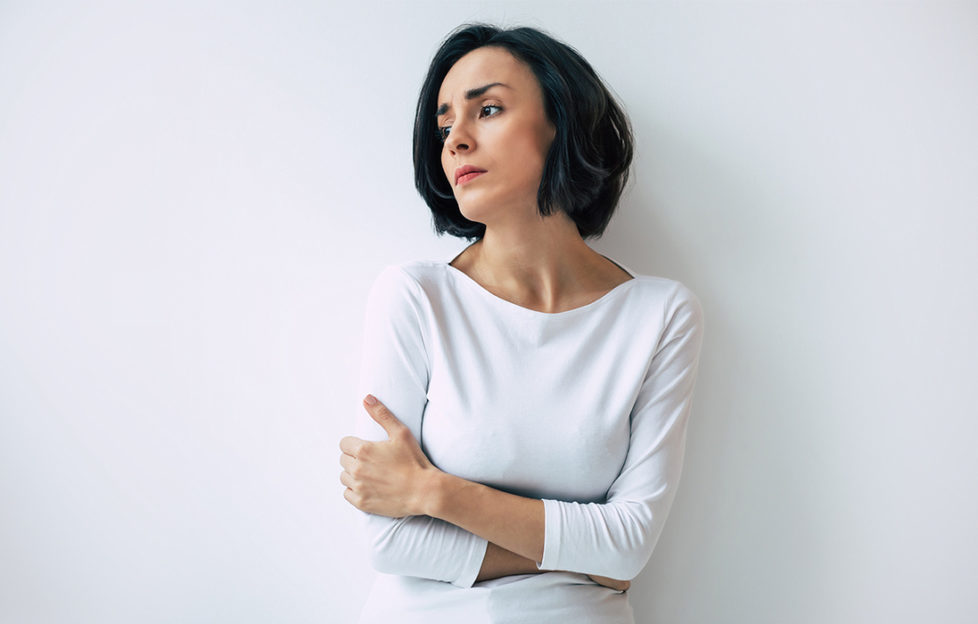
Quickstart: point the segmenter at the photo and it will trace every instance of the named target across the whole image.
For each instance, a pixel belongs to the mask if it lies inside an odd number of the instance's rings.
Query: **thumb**
[[[368,413],[374,421],[378,423],[385,430],[389,437],[392,437],[405,427],[381,402],[369,393],[364,399],[363,403]]]

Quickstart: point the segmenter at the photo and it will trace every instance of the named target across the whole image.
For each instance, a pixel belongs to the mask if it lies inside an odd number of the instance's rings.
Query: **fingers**
[[[359,509],[362,502],[359,496],[348,487],[343,494],[345,499],[353,505]]]
[[[353,498],[356,493],[354,489],[357,484],[354,474],[356,471],[353,466],[357,463],[357,460],[351,456],[345,453],[340,456],[340,463],[344,469],[339,475],[339,479],[342,485],[345,486],[344,497],[350,502],[355,504]]]
[[[339,445],[342,452],[355,458],[359,456],[363,448],[367,442],[359,438],[352,436],[347,436],[342,438]]]
[[[405,427],[383,404],[372,395],[368,393],[363,402],[364,406],[368,413],[377,423],[381,425],[390,437],[400,434]]]
[[[619,580],[597,575],[587,575],[590,579],[599,584],[619,592],[626,592],[630,587],[630,581],[626,580]]]

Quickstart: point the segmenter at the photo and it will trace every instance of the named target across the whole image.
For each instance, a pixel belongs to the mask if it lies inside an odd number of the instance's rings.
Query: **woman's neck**
[[[549,312],[560,311],[577,307],[599,297],[630,277],[615,265],[589,247],[581,237],[574,222],[563,213],[557,213],[529,224],[525,223],[506,228],[487,228],[485,236],[465,249],[451,264],[466,273],[488,290],[508,300],[528,308]]]

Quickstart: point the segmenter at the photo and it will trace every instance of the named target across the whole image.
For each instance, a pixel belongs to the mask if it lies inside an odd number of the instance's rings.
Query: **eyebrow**
[[[486,85],[468,90],[465,94],[465,99],[470,100],[474,99],[484,94],[490,87],[499,86],[510,88],[512,88],[503,83],[495,82]],[[438,107],[436,114],[436,118],[445,114],[450,108],[450,104],[444,103]]]

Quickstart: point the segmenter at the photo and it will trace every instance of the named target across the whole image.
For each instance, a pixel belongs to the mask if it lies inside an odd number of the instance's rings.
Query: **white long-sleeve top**
[[[596,585],[586,574],[631,580],[645,567],[665,521],[682,468],[686,430],[703,334],[703,314],[697,297],[679,281],[638,274],[587,305],[563,312],[546,313],[528,309],[494,295],[464,273],[443,261],[416,261],[385,267],[373,285],[367,301],[359,396],[372,393],[411,430],[434,465],[446,472],[515,494],[544,500],[545,542],[540,574],[510,576],[475,584],[488,541],[447,522],[421,515],[395,519],[364,513],[372,563],[378,574],[360,622],[488,623],[515,622],[632,622],[627,595]],[[386,440],[386,433],[358,406],[357,435],[368,440]]]

